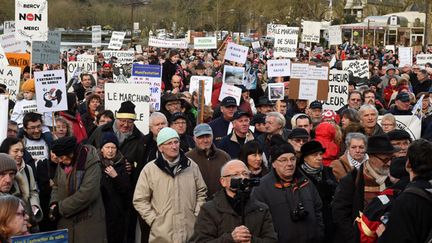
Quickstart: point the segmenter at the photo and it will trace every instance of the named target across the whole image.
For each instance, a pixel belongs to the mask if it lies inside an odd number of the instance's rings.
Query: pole
[[[198,107],[197,124],[205,123],[204,122],[204,109],[205,99],[204,95],[205,85],[204,80],[199,80],[198,97]]]
[[[430,0],[425,0],[425,13],[426,17],[425,18],[424,37],[423,42],[424,40],[424,48],[425,52],[427,51],[427,47],[429,43],[429,28],[431,27],[429,22],[430,20],[430,16],[429,16],[431,11],[430,10]]]
[[[131,28],[132,26],[131,31],[131,49],[133,46],[133,39],[134,23],[134,3],[131,1],[133,0],[131,0],[130,5],[131,3]]]

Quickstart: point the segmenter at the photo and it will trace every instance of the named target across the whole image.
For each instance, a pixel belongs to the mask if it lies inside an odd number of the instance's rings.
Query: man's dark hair
[[[296,123],[297,125],[297,120],[302,119],[308,119],[309,123],[312,124],[312,120],[311,120],[310,116],[306,115],[299,115],[296,119]]]
[[[349,92],[348,97],[348,99],[350,99],[353,93],[354,94],[359,94],[361,99],[362,99],[363,102],[363,96],[361,92],[357,90],[352,90],[354,91]]]
[[[101,117],[103,116],[111,118],[113,121],[114,119],[114,113],[110,110],[107,110],[99,112],[97,116],[96,117],[96,122],[99,123]]]
[[[411,143],[408,149],[408,161],[413,171],[417,176],[421,176],[431,172],[432,170],[432,161],[429,157],[432,152],[432,144],[430,141],[423,139],[418,139]]]
[[[23,119],[23,125],[26,129],[28,124],[30,122],[42,121],[40,122],[43,123],[42,119],[42,115],[34,112],[30,112],[26,114],[25,115]]]
[[[372,89],[368,89],[363,92],[363,96],[367,96],[365,95],[369,93],[375,94],[374,95],[376,99],[376,95],[375,91],[371,90]]]
[[[8,120],[8,125],[18,126],[18,123],[17,122],[12,120]]]

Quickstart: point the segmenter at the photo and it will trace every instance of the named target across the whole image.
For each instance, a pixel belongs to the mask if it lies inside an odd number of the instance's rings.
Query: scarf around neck
[[[359,168],[366,160],[367,162],[369,158],[368,154],[365,153],[365,157],[364,155],[363,160],[359,161],[358,161],[351,157],[351,156],[348,151],[347,154],[347,158],[351,166],[356,167],[354,168],[359,169]]]
[[[387,179],[388,175],[388,173],[384,174],[386,175],[381,174],[372,167],[368,159],[364,164],[367,171],[366,171],[368,175],[374,178],[376,183],[379,185],[380,185],[380,190],[384,185],[385,187],[385,180]]]

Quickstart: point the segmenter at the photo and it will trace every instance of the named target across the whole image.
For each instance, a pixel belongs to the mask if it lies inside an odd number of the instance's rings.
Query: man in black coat
[[[413,141],[408,150],[408,160],[406,168],[410,176],[411,181],[407,186],[405,190],[396,200],[392,208],[386,228],[382,236],[380,237],[379,242],[428,242],[431,240],[432,228],[432,161],[429,157],[432,152],[432,143],[423,139]]]
[[[194,234],[190,242],[211,242],[215,241],[220,242],[278,242],[275,234],[269,209],[265,204],[257,201],[248,197],[248,192],[243,192],[246,193],[244,210],[242,210],[242,203],[238,192],[238,188],[233,188],[232,180],[249,178],[250,172],[244,163],[239,160],[231,160],[222,167],[220,182],[224,189],[214,194],[213,199],[203,205],[195,223]],[[245,211],[244,222],[242,222],[242,212]]]

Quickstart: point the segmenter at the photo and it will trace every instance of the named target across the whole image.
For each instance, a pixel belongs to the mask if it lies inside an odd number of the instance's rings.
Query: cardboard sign
[[[61,32],[55,31],[49,31],[48,36],[48,41],[34,41],[32,44],[32,63],[49,64],[58,64],[60,61],[60,50],[61,36]]]
[[[20,67],[22,71],[25,67],[30,65],[30,54],[24,53],[6,53],[7,58],[10,66],[19,67]]]
[[[329,45],[338,45],[342,44],[342,33],[341,29],[339,25],[334,25],[336,26],[330,26],[328,27],[329,39]]]
[[[284,83],[269,83],[268,86],[268,99],[271,100],[283,100],[284,98],[284,92],[285,86],[284,88]]]
[[[405,131],[409,133],[413,141],[421,138],[421,127],[422,129],[421,120],[417,116],[411,115],[395,115],[396,123],[396,129],[404,130]],[[378,124],[381,124],[382,118],[382,116],[378,116]]]
[[[280,26],[275,29],[275,33],[274,54],[273,54],[275,58],[280,57],[286,57],[291,58],[296,57],[296,54],[298,42],[299,27],[294,27]]]
[[[160,39],[150,36],[149,39],[148,46],[158,47],[163,48],[184,49],[188,48],[187,47],[187,43],[185,39]]]
[[[26,44],[24,41],[18,40],[15,37],[15,33],[13,32],[9,33],[6,33],[2,35],[0,35],[0,44],[3,48],[6,53],[25,53],[27,48],[26,49]]]
[[[329,93],[327,101],[323,105],[323,110],[331,110],[336,111],[348,103],[348,90],[349,74],[347,71],[343,71],[332,69],[334,70],[330,70],[329,79]]]
[[[102,34],[102,30],[101,25],[93,25],[92,28],[92,48],[101,47],[101,42],[102,42],[101,38]]]
[[[15,32],[15,21],[4,21],[4,25],[2,26],[4,26],[3,33],[5,34]]]
[[[365,79],[369,79],[369,67],[368,60],[344,60],[346,61],[342,61],[342,69],[349,72],[352,77],[356,80]]]
[[[7,89],[7,91],[9,94],[9,98],[14,101],[16,101],[16,97],[19,91],[20,83],[21,72],[21,68],[17,67],[7,66],[1,66],[0,64],[0,84],[5,84]]]
[[[289,85],[289,99],[304,99],[312,101],[316,100],[327,101],[329,86],[328,75],[329,70],[327,65],[319,66],[312,65],[307,63],[291,63],[291,73]]]
[[[130,101],[136,106],[135,109],[136,116],[135,125],[143,134],[148,134],[149,130],[149,119],[150,114],[149,110],[150,106],[150,99],[149,84],[131,84],[109,83],[105,83],[105,109],[113,111],[116,114],[120,107],[122,102]]]
[[[276,36],[276,29],[280,27],[287,27],[286,25],[278,24],[267,24],[267,37],[271,37],[275,38]]]
[[[0,94],[0,141],[3,141],[7,136],[9,108],[9,100],[7,96],[3,94]]]
[[[230,85],[241,85],[243,84],[244,76],[244,69],[243,67],[239,67],[226,65],[224,67],[223,79],[223,83],[226,83]]]
[[[77,62],[95,62],[95,57],[94,55],[84,54],[80,54],[82,55],[78,55],[76,59]]]
[[[292,63],[291,66],[291,78],[298,79],[307,79],[324,80],[328,80],[328,73],[329,71],[328,66],[325,65],[320,67],[306,63]]]
[[[119,50],[120,50],[123,44],[124,39],[126,34],[126,32],[123,32],[113,31],[111,37],[108,47],[108,49]]]
[[[398,51],[399,61],[399,66],[402,67],[407,64],[412,65],[412,59],[413,55],[412,52],[412,48],[410,47],[399,47]]]
[[[134,59],[134,51],[102,51],[102,53],[106,62],[109,62],[112,57],[116,57],[117,59],[117,63],[132,63]]]
[[[36,96],[37,108],[39,112],[51,112],[67,110],[68,108],[67,99],[66,84],[64,70],[60,69],[61,70],[53,70],[37,72],[34,73],[35,83]]]
[[[199,92],[199,84],[200,80],[204,80],[204,90],[205,104],[207,105],[211,105],[211,101],[213,84],[213,77],[203,76],[191,76],[189,88],[189,92],[192,94],[195,91]]]
[[[1,45],[0,46],[0,66],[8,66],[9,64],[8,60],[7,59],[6,55]]]
[[[215,35],[214,37],[195,37],[194,40],[194,49],[217,49],[217,43]]]
[[[280,59],[276,60],[268,60],[267,63],[267,68],[268,72],[267,73],[268,77],[281,77],[290,76],[291,74],[291,63],[290,59]]]
[[[303,21],[302,23],[303,29],[302,38],[302,42],[306,42],[319,43],[320,39],[320,34],[321,22],[307,21]]]
[[[68,230],[66,229],[62,229],[64,230],[59,230],[47,232],[31,234],[29,235],[11,237],[11,241],[13,243],[36,242],[41,243],[68,243]]]
[[[244,65],[246,61],[249,48],[245,46],[234,44],[236,43],[230,42],[229,42],[226,49],[225,56],[225,60],[227,60],[240,63]]]
[[[68,81],[72,79],[73,77],[74,71],[79,78],[80,80],[80,74],[83,73],[90,73],[93,77],[96,82],[97,80],[97,64],[94,62],[80,62],[72,61],[67,63],[67,79]]]
[[[161,94],[162,90],[161,86],[162,80],[162,65],[147,65],[136,63],[132,64],[132,83],[137,84],[148,84],[150,95],[150,104],[153,110],[159,111],[161,107]]]
[[[228,85],[230,84],[223,83],[222,85],[220,94],[218,100],[221,101],[226,97],[230,96],[236,99],[237,106],[241,105],[240,104],[241,94],[241,88],[237,87],[233,85]]]
[[[424,68],[426,63],[432,63],[432,54],[417,54],[416,59],[416,64],[423,68]]]
[[[255,50],[260,48],[260,42],[259,41],[255,41],[250,44],[252,44],[252,48]]]
[[[15,0],[15,36],[18,40],[39,41],[47,41],[48,37],[48,1],[44,0]]]

